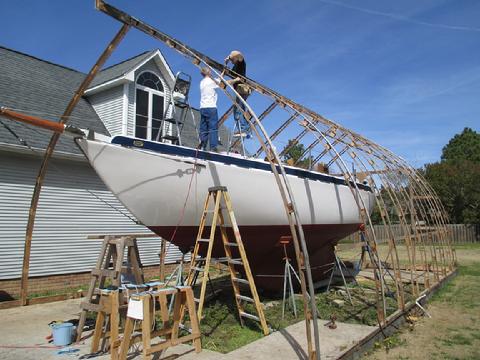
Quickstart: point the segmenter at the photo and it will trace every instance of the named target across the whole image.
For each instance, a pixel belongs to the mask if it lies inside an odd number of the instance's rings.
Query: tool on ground
[[[336,322],[337,318],[335,314],[333,314],[330,316],[330,320],[326,323],[323,325],[326,326],[330,329],[332,329],[332,330],[337,328],[337,326]]]

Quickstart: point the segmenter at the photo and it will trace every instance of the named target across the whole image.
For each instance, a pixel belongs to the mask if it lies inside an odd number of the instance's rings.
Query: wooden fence
[[[480,224],[448,224],[447,226],[452,244],[463,244],[480,242]],[[385,243],[388,239],[388,230],[386,225],[374,225],[374,229],[378,243]],[[403,226],[399,224],[391,225],[391,230],[394,235],[397,242],[401,242],[405,237]],[[354,233],[342,240],[342,242],[356,242],[360,240],[358,233]]]

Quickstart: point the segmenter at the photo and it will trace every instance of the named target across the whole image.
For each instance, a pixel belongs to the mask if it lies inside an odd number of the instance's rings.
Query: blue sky
[[[439,160],[442,148],[452,136],[467,126],[480,131],[480,2],[476,0],[411,0],[397,1],[363,0],[306,0],[294,1],[278,0],[225,2],[212,0],[183,2],[110,0],[114,5],[220,61],[233,49],[241,49],[246,56],[249,76],[333,120],[389,148],[416,166]],[[0,0],[2,23],[0,30],[0,45],[78,70],[87,72],[120,26],[116,21],[95,10],[93,0],[10,1]],[[110,60],[111,64],[156,47],[161,49],[174,70],[196,71],[188,62],[156,41],[132,29]],[[193,104],[197,105],[198,94],[192,94]]]

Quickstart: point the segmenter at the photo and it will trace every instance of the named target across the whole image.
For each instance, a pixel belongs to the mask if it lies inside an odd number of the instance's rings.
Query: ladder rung
[[[192,267],[193,270],[201,272],[205,271],[205,269],[203,268],[196,267]]]
[[[260,321],[259,317],[258,317],[254,315],[243,312],[240,312],[240,316],[244,317],[260,322]]]
[[[243,261],[242,263],[241,259],[228,259],[228,263],[236,265],[243,265]]]
[[[206,242],[206,243],[210,242],[210,239],[198,239],[197,242]]]
[[[239,244],[235,243],[228,242],[224,244],[227,246],[234,247],[238,247],[238,245]]]
[[[213,213],[216,211],[213,209],[208,209],[203,212],[205,213]],[[228,208],[224,206],[219,206],[219,210],[224,210]]]
[[[173,124],[181,124],[182,122],[178,120],[177,120],[174,118],[165,118],[161,120],[163,120],[163,121]]]
[[[118,272],[114,270],[110,269],[93,269],[91,273],[94,276],[102,276],[115,278],[118,276]]]
[[[226,228],[232,228],[233,226],[229,224],[223,224],[218,226]]]
[[[246,284],[249,284],[249,281],[248,280],[234,277],[234,278],[231,279],[235,282]]]
[[[243,295],[236,295],[237,298],[248,302],[254,303],[254,299],[251,298]]]
[[[173,141],[178,140],[178,136],[170,135],[165,135],[160,138],[164,140],[169,140]]]
[[[87,302],[82,302],[80,305],[81,309],[91,311],[98,312],[102,311],[104,307],[103,306],[99,304],[95,304]]]
[[[196,298],[194,298],[194,301],[197,303],[201,302],[200,301],[200,299]]]

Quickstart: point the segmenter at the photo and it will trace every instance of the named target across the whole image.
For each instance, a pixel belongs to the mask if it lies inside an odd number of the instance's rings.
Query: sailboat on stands
[[[83,131],[66,126],[65,134],[70,134],[93,168],[109,189],[140,222],[162,238],[170,240],[183,251],[188,252],[194,245],[208,187],[225,186],[229,191],[240,232],[257,286],[269,290],[280,289],[283,283],[283,249],[278,244],[280,237],[290,235],[290,229],[278,187],[274,185],[272,169],[268,162],[257,158],[251,158],[232,153],[217,153],[187,147],[126,136],[109,137],[89,131],[87,136]],[[328,275],[328,267],[334,260],[333,246],[341,239],[358,230],[362,220],[355,196],[361,195],[366,211],[371,212],[374,205],[374,196],[371,188],[362,183],[348,184],[344,178],[291,166],[284,167],[296,201],[309,253],[313,279],[319,281]],[[58,131],[65,126],[56,122],[29,117],[31,124],[48,128]],[[2,108],[1,115],[19,120],[28,117]],[[291,258],[295,259],[293,245],[289,249]],[[223,253],[219,248],[214,250],[213,256]],[[354,193],[349,188],[355,184],[358,191]]]
[[[116,136],[107,140],[96,139],[91,137],[75,137],[76,142],[100,177],[112,192],[138,220],[152,231],[165,239],[171,239],[179,220],[179,215],[183,214],[183,219],[176,232],[173,243],[186,251],[194,246],[207,189],[214,186],[226,186],[231,197],[237,221],[257,286],[268,289],[279,289],[284,279],[277,277],[284,272],[283,249],[277,245],[280,237],[290,235],[290,230],[279,191],[275,185],[271,168],[268,162],[254,158],[198,150],[182,146],[149,141],[132,137]],[[334,262],[333,246],[341,239],[356,231],[362,221],[354,196],[343,178],[298,168],[284,166],[296,200],[310,256],[313,277],[315,281],[325,278],[326,265]],[[374,199],[371,189],[364,184],[356,183],[369,213],[373,207]],[[194,187],[187,198],[192,178]],[[292,247],[290,256],[294,258]]]

